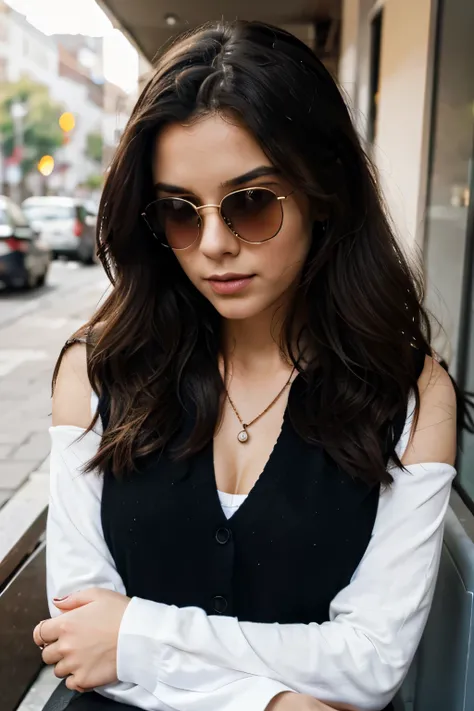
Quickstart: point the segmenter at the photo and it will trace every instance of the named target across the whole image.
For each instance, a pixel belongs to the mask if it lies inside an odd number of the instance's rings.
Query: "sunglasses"
[[[175,250],[184,250],[193,245],[201,236],[203,220],[200,212],[206,208],[216,208],[225,224],[234,236],[247,243],[261,244],[274,238],[280,232],[283,222],[283,203],[291,194],[279,196],[267,187],[254,187],[235,191],[225,196],[219,204],[209,204],[197,206],[189,200],[181,197],[168,197],[155,200],[146,207],[142,216],[153,234],[163,245]]]

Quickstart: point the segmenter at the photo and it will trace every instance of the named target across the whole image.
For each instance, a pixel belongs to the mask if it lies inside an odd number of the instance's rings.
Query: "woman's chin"
[[[242,320],[251,319],[258,315],[265,310],[265,305],[255,303],[255,299],[213,299],[213,304],[221,317],[227,320]]]

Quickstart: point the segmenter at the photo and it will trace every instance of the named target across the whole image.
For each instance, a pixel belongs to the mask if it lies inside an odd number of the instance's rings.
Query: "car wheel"
[[[36,285],[38,287],[42,287],[45,285],[47,274],[46,270],[44,273],[37,278]]]
[[[95,262],[94,258],[94,254],[93,253],[91,254],[82,256],[80,260],[82,264],[86,266],[90,266],[94,264]]]
[[[30,290],[34,288],[36,286],[37,282],[37,278],[35,278],[31,272],[27,272],[20,288],[24,289],[25,290]]]

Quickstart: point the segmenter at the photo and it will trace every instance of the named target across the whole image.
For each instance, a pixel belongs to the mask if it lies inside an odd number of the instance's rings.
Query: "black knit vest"
[[[321,447],[309,445],[298,436],[290,421],[291,400],[285,412],[280,435],[264,469],[248,497],[230,519],[226,519],[221,507],[215,480],[212,442],[185,463],[172,461],[166,451],[150,456],[133,475],[118,479],[108,472],[104,475],[101,515],[104,536],[128,595],[180,607],[197,606],[207,613],[232,616],[242,621],[265,623],[322,623],[329,620],[329,603],[350,581],[367,548],[376,517],[380,486],[371,487],[341,471]],[[99,409],[104,429],[107,425],[109,406],[107,394],[103,393],[99,401]],[[396,443],[402,434],[406,413],[401,411],[392,424]],[[297,377],[290,390],[289,399],[302,397],[303,380]],[[414,350],[417,377],[423,369],[425,355]],[[384,711],[394,711],[390,703]]]
[[[105,538],[128,595],[182,607],[198,606],[210,614],[225,614],[246,621],[265,623],[322,623],[328,620],[330,602],[350,581],[368,545],[376,516],[380,486],[371,487],[341,471],[321,447],[309,445],[298,436],[291,423],[287,408],[280,435],[265,467],[250,494],[234,515],[227,521],[220,504],[214,474],[212,442],[186,462],[172,462],[166,451],[148,457],[138,472],[119,480],[110,473],[105,473],[102,501],[102,525]],[[104,393],[98,405],[105,427],[107,423],[108,401]],[[290,398],[301,398],[302,378],[297,378],[290,391]],[[405,416],[403,411],[393,424],[397,441],[402,432]]]

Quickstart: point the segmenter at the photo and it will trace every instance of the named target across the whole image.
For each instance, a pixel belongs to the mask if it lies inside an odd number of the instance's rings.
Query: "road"
[[[50,389],[52,372],[61,347],[69,336],[90,317],[108,287],[108,281],[100,266],[84,267],[74,262],[53,262],[48,282],[44,288],[22,293],[0,291],[0,509],[11,496],[46,459],[49,451],[49,438],[48,431],[51,410]]]

